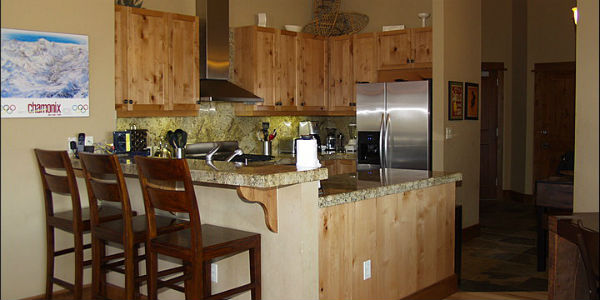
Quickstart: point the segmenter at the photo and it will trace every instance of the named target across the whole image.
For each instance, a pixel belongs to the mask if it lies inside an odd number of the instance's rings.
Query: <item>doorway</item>
[[[534,101],[533,181],[557,175],[557,172],[561,157],[568,152],[574,151],[575,123],[575,62],[561,62],[559,63],[539,63],[534,65],[535,79],[534,92],[535,96]]]
[[[480,122],[481,126],[480,133],[480,199],[497,199],[501,192],[502,180],[502,155],[503,109],[504,73],[505,69],[503,63],[487,63],[482,63],[481,84],[481,117]]]

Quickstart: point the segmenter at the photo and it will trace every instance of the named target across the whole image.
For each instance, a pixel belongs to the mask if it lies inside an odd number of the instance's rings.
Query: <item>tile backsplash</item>
[[[148,145],[157,146],[168,130],[183,129],[188,133],[188,143],[216,141],[238,141],[241,149],[246,153],[262,153],[262,144],[256,135],[262,128],[262,122],[270,122],[270,132],[276,128],[278,134],[272,145],[274,154],[278,153],[281,138],[294,138],[298,136],[298,125],[300,121],[310,120],[319,122],[320,133],[323,143],[327,133],[325,129],[330,127],[337,128],[344,136],[345,143],[347,143],[349,134],[348,124],[357,122],[355,117],[316,117],[294,116],[258,117],[236,117],[232,103],[215,103],[203,104],[197,117],[155,117],[133,118],[117,118],[117,130],[128,130],[133,123],[139,129],[148,129]]]

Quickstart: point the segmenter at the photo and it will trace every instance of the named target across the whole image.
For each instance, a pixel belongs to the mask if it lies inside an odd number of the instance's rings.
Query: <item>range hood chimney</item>
[[[229,51],[229,0],[196,0],[196,11],[200,21],[200,35],[199,39],[200,49],[200,101],[221,101],[251,103],[262,102],[263,99],[244,89],[228,81],[229,75],[230,60]]]

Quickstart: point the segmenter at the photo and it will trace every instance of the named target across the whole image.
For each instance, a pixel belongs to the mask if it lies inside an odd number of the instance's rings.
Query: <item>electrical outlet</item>
[[[67,150],[69,154],[74,154],[74,151],[75,150],[71,149],[70,144],[72,140],[73,142],[77,143],[77,138],[75,137],[68,137],[67,140]]]
[[[87,146],[93,146],[94,142],[94,140],[93,136],[87,136],[85,137],[85,141],[84,145]]]
[[[367,279],[371,278],[371,261],[369,260],[363,262],[363,280],[367,280]]]
[[[215,283],[218,283],[218,265],[214,263],[211,263],[211,281]]]

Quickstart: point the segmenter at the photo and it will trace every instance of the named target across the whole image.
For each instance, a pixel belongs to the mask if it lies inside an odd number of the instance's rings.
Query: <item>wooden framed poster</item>
[[[448,120],[463,120],[463,82],[448,81]]]
[[[474,83],[470,83],[466,82],[465,85],[465,119],[474,120],[478,120],[479,105],[479,101],[478,84]]]

